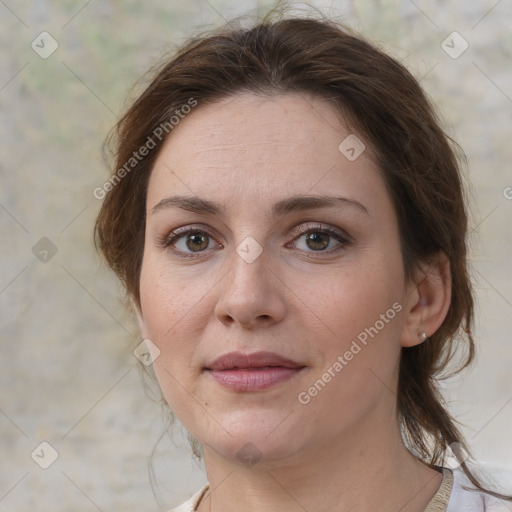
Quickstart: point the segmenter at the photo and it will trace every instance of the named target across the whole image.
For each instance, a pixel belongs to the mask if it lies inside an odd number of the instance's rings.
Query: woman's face
[[[350,440],[353,434],[375,429],[376,422],[394,417],[396,382],[408,291],[404,279],[397,219],[384,183],[361,143],[341,122],[334,106],[322,99],[299,94],[264,96],[245,93],[197,108],[176,126],[158,156],[148,186],[146,235],[140,285],[141,333],[159,348],[160,354],[153,363],[157,378],[170,407],[206,451],[235,461],[248,452],[269,462],[315,453],[336,439]],[[264,357],[244,357],[265,351]]]

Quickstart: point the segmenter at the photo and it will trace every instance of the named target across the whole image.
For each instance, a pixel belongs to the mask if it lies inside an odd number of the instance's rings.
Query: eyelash
[[[173,246],[176,241],[190,233],[206,234],[208,238],[215,239],[206,229],[190,227],[178,228],[158,241],[158,245],[169,250],[176,255],[183,258],[194,258],[203,257],[207,249],[194,253],[190,253],[175,249]],[[331,254],[351,245],[352,241],[348,235],[344,235],[329,227],[324,227],[319,224],[313,226],[309,226],[305,229],[301,226],[297,227],[292,230],[293,242],[305,234],[314,233],[319,233],[328,235],[338,241],[341,244],[336,248],[325,251],[307,251],[310,252],[316,252],[320,254]]]

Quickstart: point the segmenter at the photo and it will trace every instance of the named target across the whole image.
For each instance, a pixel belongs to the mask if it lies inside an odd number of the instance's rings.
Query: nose
[[[268,266],[270,263],[264,251],[255,261],[247,262],[235,252],[229,262],[231,269],[220,282],[220,294],[215,309],[215,315],[221,322],[227,326],[238,324],[245,329],[256,329],[262,327],[267,327],[281,322],[286,313],[286,305],[285,301],[286,287],[282,280],[277,275],[276,271]]]

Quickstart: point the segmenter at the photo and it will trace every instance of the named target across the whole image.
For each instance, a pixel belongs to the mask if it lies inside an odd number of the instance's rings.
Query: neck
[[[198,508],[198,512],[233,512],[243,510],[249,512],[276,510],[291,512],[314,510],[318,512],[373,512],[377,510],[399,510],[403,512],[423,512],[441,483],[441,474],[413,457],[403,444],[395,414],[383,422],[365,421],[365,425],[353,425],[352,432],[342,431],[320,446],[316,445],[313,451],[301,450],[299,459],[276,463],[259,463],[249,468],[239,463],[223,459],[210,450],[205,449],[205,461],[210,488]]]

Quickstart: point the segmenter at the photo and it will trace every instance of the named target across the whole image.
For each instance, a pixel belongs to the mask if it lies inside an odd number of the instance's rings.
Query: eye
[[[161,245],[171,250],[179,256],[188,257],[195,257],[199,256],[207,250],[215,247],[219,248],[223,247],[217,243],[207,231],[191,227],[177,229],[172,232],[161,241]]]
[[[332,228],[319,225],[313,226],[300,226],[293,230],[294,234],[300,234],[294,240],[293,247],[308,252],[331,253],[342,249],[351,243],[348,236],[343,234]]]

